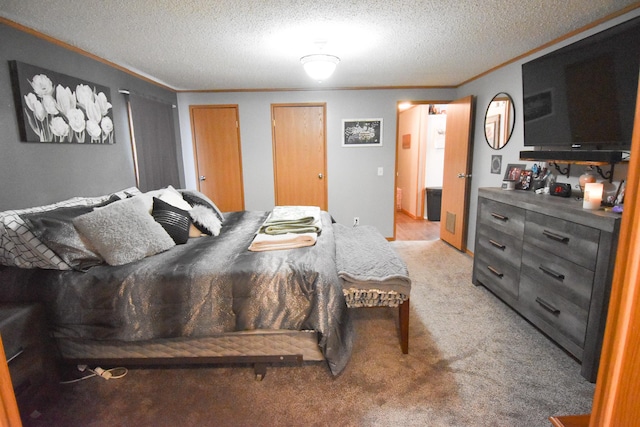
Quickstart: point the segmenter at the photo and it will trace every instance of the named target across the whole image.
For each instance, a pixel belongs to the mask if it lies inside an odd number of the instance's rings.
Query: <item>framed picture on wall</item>
[[[107,87],[39,67],[15,61],[9,61],[10,65],[11,78],[20,136],[23,142],[64,143],[109,144],[115,143],[110,89]]]
[[[351,147],[382,146],[382,138],[383,120],[381,119],[342,119],[342,146]]]
[[[499,174],[501,173],[502,161],[502,156],[500,155],[492,155],[491,158],[491,169],[490,169],[492,174]]]

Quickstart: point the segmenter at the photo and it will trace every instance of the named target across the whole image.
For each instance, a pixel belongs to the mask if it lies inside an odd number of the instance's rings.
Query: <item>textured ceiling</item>
[[[408,86],[455,86],[490,69],[637,2],[626,0],[398,0],[254,0],[46,0],[0,0],[0,16],[98,56],[176,90],[291,89]],[[324,83],[314,82],[305,75],[299,61],[302,56],[320,52],[332,54],[342,58],[335,74]]]

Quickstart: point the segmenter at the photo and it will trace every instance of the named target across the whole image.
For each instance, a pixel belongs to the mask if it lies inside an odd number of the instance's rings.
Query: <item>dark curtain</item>
[[[138,179],[138,186],[142,192],[165,187],[169,185],[179,188],[180,184],[177,152],[172,105],[135,95],[130,93],[129,98],[131,132]]]

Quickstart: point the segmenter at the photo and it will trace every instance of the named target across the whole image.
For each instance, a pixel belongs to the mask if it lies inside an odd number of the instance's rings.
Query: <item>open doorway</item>
[[[413,101],[399,103],[397,112],[396,171],[396,197],[395,236],[396,240],[436,240],[440,238],[440,214],[439,204],[442,186],[444,163],[444,147],[446,124],[446,113],[447,101]]]

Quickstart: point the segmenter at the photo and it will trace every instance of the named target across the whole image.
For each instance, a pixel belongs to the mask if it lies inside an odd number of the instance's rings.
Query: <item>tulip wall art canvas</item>
[[[111,98],[109,88],[63,74],[16,61],[9,61],[15,102],[21,140],[25,142],[104,144],[115,144]]]

